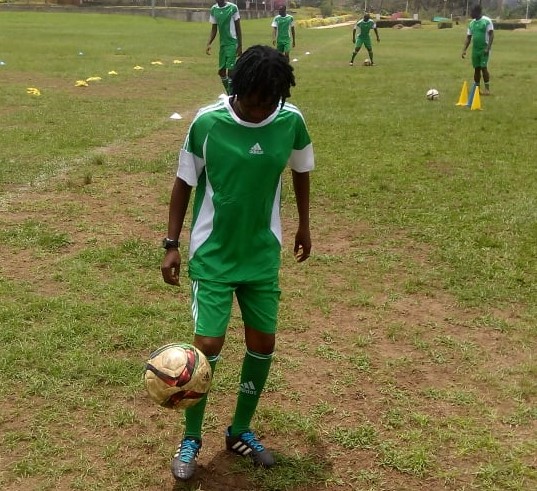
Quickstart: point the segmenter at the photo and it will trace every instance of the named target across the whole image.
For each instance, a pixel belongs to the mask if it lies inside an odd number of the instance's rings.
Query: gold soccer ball
[[[192,406],[199,402],[204,395],[209,391],[212,378],[212,372],[209,362],[203,353],[192,345],[180,343],[173,343],[161,347],[152,353],[146,363],[144,382],[148,393],[152,400],[161,406],[172,409],[184,409]]]

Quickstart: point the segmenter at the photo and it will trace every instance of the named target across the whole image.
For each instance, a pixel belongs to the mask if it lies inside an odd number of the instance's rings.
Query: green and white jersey
[[[220,45],[223,46],[234,44],[237,39],[237,35],[234,22],[240,18],[238,7],[234,4],[227,1],[223,7],[219,7],[218,4],[214,4],[210,9],[209,23],[218,25],[218,29],[220,38]]]
[[[277,29],[277,34],[276,41],[279,43],[287,43],[291,41],[291,29],[294,25],[294,20],[291,15],[287,15],[283,16],[279,15],[273,19],[271,26],[272,27]]]
[[[240,120],[226,96],[213,105],[200,109],[192,123],[180,154],[177,176],[196,189],[194,201],[189,254],[189,276],[193,279],[202,279],[228,283],[254,282],[276,279],[279,271],[282,234],[280,218],[281,176],[287,165],[296,172],[308,172],[314,168],[313,148],[302,113],[293,105],[286,102],[282,108],[278,107],[268,118],[260,123],[251,123]]]
[[[371,30],[376,28],[376,23],[371,19],[367,20],[361,19],[356,24],[355,28],[358,33],[358,36],[363,39],[369,39]]]
[[[479,19],[474,19],[470,22],[468,27],[467,34],[472,36],[472,46],[474,50],[479,51],[483,50],[488,44],[490,37],[490,32],[493,31],[493,24],[491,19],[487,16],[483,16]]]

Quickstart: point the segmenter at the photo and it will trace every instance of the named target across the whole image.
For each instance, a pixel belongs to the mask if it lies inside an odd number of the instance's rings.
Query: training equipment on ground
[[[145,386],[152,400],[164,407],[172,409],[183,409],[195,405],[209,390],[212,377],[212,372],[209,362],[203,353],[192,345],[181,343],[173,343],[161,347],[151,354],[146,364],[146,369],[144,377]]]
[[[371,66],[372,64],[371,60],[367,58],[366,58],[363,63],[363,66]]]
[[[481,105],[480,94],[479,86],[473,83],[470,93],[467,104],[467,107],[470,107],[471,110],[480,110],[482,109]]]
[[[464,81],[461,90],[458,101],[456,104],[458,106],[466,106],[468,103],[468,86],[467,81]]]
[[[427,91],[426,95],[427,99],[432,101],[440,99],[439,98],[439,94],[438,90],[434,89],[431,89]]]

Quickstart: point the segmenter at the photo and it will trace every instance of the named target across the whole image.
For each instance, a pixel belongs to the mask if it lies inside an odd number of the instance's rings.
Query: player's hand
[[[298,262],[302,262],[310,257],[311,247],[311,239],[309,231],[310,230],[304,231],[299,230],[295,235],[294,254],[295,258]]]
[[[272,42],[273,46],[277,45],[276,44],[276,42],[274,39]]]
[[[238,46],[236,52],[236,56],[239,57],[242,55],[242,46]]]
[[[466,55],[466,51],[463,51],[461,55],[462,59],[464,59]]]
[[[181,259],[180,254],[178,249],[168,249],[165,254],[164,258],[161,265],[161,270],[162,276],[164,280],[167,284],[174,285],[179,285],[179,275],[181,263]]]
[[[377,38],[377,43],[380,43],[380,38]]]
[[[209,45],[207,45],[206,50],[206,54],[209,55],[211,54],[211,46]]]

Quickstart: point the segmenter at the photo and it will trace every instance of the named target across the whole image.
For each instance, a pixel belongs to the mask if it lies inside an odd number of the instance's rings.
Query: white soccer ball
[[[203,353],[192,345],[180,343],[173,343],[161,347],[152,353],[147,361],[144,382],[149,395],[153,401],[164,407],[172,409],[183,409],[195,405],[209,390],[212,378],[212,372],[209,362]]]
[[[432,101],[434,100],[438,100],[439,98],[439,94],[438,90],[434,89],[431,89],[427,91],[426,96],[427,99]]]
[[[371,66],[372,64],[371,60],[368,58],[366,58],[363,62],[363,66]]]

